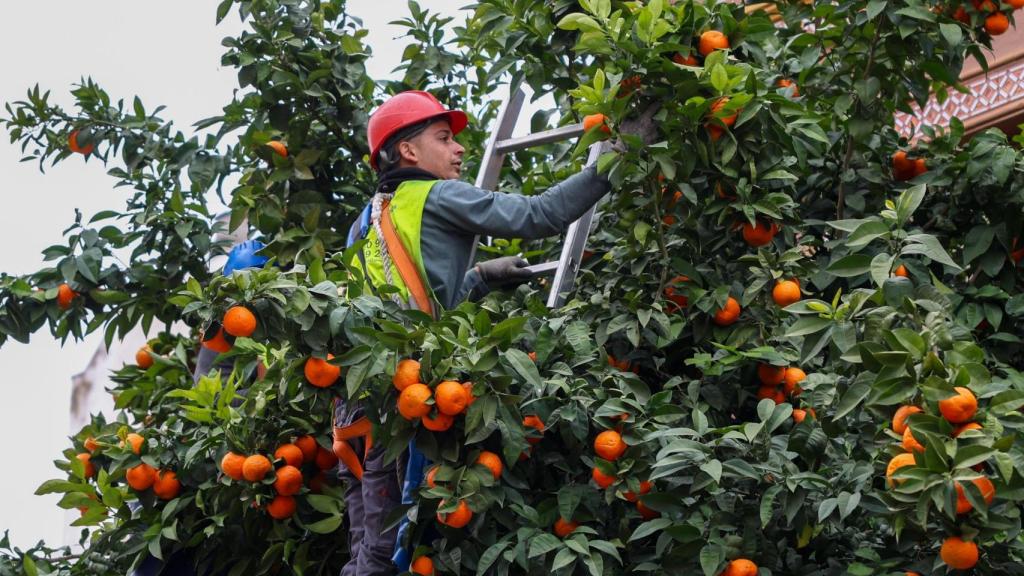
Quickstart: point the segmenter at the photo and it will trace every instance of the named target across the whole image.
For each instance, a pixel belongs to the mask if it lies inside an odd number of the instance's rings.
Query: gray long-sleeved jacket
[[[429,192],[423,212],[421,234],[421,251],[428,282],[440,304],[449,309],[467,298],[476,299],[488,291],[470,260],[476,234],[507,238],[535,239],[554,235],[566,230],[570,224],[581,216],[611,188],[608,180],[593,167],[589,167],[536,196],[525,196],[484,190],[458,180],[438,181]]]

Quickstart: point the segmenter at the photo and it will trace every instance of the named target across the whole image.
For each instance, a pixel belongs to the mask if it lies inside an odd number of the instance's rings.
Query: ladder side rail
[[[566,294],[573,289],[596,209],[596,203],[576,221],[571,224],[566,235],[546,305],[550,308],[558,308],[564,304]],[[587,166],[595,165],[605,148],[603,143],[596,143],[590,148]]]

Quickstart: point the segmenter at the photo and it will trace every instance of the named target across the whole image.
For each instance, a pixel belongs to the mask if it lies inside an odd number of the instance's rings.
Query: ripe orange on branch
[[[606,489],[617,481],[617,477],[613,475],[609,475],[602,472],[596,465],[592,470],[592,478],[599,487]]]
[[[392,379],[392,383],[398,391],[401,391],[410,385],[420,382],[420,373],[421,365],[418,361],[410,359],[403,359],[398,364],[394,375]]]
[[[907,452],[925,452],[925,446],[918,441],[913,435],[910,427],[908,425],[903,433],[902,446]]]
[[[497,480],[501,477],[503,470],[503,464],[499,455],[493,452],[487,451],[483,451],[478,457],[475,463],[483,466],[489,469],[494,479]]]
[[[222,457],[221,464],[221,471],[228,477],[237,481],[242,480],[244,476],[243,471],[243,467],[246,460],[246,456],[233,452],[228,452]]]
[[[317,388],[325,388],[334,384],[340,376],[341,368],[328,362],[335,357],[331,354],[327,354],[327,360],[319,358],[311,357],[306,360],[304,367],[304,374],[308,382]]]
[[[915,413],[919,413],[923,412],[921,408],[913,405],[904,405],[899,408],[894,415],[892,421],[892,430],[896,433],[901,435],[905,432],[907,425],[906,421],[909,416]]]
[[[434,564],[431,558],[426,556],[420,556],[413,561],[410,567],[410,573],[423,576],[434,576]]]
[[[764,363],[760,363],[757,369],[757,375],[761,382],[766,385],[776,386],[783,383],[785,379],[786,367],[773,365]]]
[[[783,391],[790,396],[799,396],[802,391],[799,383],[806,379],[807,375],[800,367],[786,367],[783,385]]]
[[[707,56],[717,49],[728,49],[730,44],[727,36],[719,31],[713,30],[709,30],[702,33],[699,39],[698,50],[703,56]]]
[[[463,413],[468,405],[469,399],[469,395],[465,388],[458,382],[450,381],[442,381],[436,388],[434,392],[435,402],[440,412],[450,416],[454,416]]]
[[[156,480],[156,470],[151,466],[145,463],[140,463],[139,465],[129,468],[126,472],[126,480],[128,484],[133,490],[140,491],[144,491],[153,486]]]
[[[417,418],[421,418],[428,415],[431,409],[431,405],[426,402],[431,398],[432,393],[429,387],[421,383],[417,383],[409,386],[400,393],[397,403],[397,407],[399,412],[405,419],[410,420]]]
[[[564,538],[574,531],[579,525],[579,523],[567,520],[563,518],[559,517],[554,524],[553,529],[554,533],[561,538]]]
[[[717,311],[714,316],[714,323],[720,326],[729,326],[737,321],[741,313],[741,308],[737,300],[730,296],[727,300],[725,306]]]
[[[297,437],[294,443],[301,451],[303,455],[303,463],[313,462],[316,458],[318,446],[315,438],[309,435]]]
[[[244,479],[250,482],[257,482],[262,481],[265,477],[272,469],[272,464],[268,458],[260,454],[256,454],[247,457],[243,463],[242,471]]]
[[[244,306],[233,306],[226,311],[223,320],[223,329],[228,334],[237,337],[249,337],[256,330],[257,322],[255,315]]]
[[[80,146],[78,139],[80,134],[80,130],[75,130],[69,135],[68,144],[69,149],[74,153],[78,153],[86,156],[92,153],[94,149],[94,145],[90,143],[84,146]]]
[[[73,300],[79,295],[76,291],[74,291],[67,283],[59,285],[58,290],[57,299],[58,307],[63,310],[67,310],[71,308]]]
[[[772,294],[773,300],[779,307],[785,307],[797,302],[801,299],[801,290],[799,284],[791,280],[780,280],[773,289]]]
[[[202,340],[202,346],[219,353],[224,353],[230,350],[232,345],[225,339],[223,328],[219,328],[212,338]]]
[[[144,437],[136,433],[128,433],[125,440],[127,444],[131,447],[132,452],[137,455],[139,455],[145,442]]]
[[[154,483],[152,487],[154,492],[157,497],[163,500],[170,500],[178,496],[180,492],[181,485],[175,472],[170,470],[161,470],[156,476]]]
[[[911,453],[902,453],[893,457],[889,462],[886,469],[886,478],[890,486],[894,486],[905,481],[901,479],[893,479],[893,476],[897,470],[903,467],[916,465],[916,461],[914,455]]]
[[[994,484],[987,477],[983,476],[971,481],[980,491],[986,504],[991,504],[994,498],[996,491]],[[965,489],[960,482],[956,482],[955,486],[957,494],[957,501],[956,510],[957,514],[964,514],[973,509],[973,506],[967,498],[965,493]]]
[[[1009,29],[1010,23],[1006,15],[1000,12],[994,12],[985,19],[984,29],[992,36],[1001,35]]]
[[[147,344],[138,350],[135,355],[136,365],[140,368],[145,370],[149,368],[153,365],[154,361],[152,356],[150,347]]]
[[[301,489],[303,485],[303,479],[302,474],[297,466],[287,465],[280,468],[276,471],[276,477],[273,486],[277,493],[284,496],[290,496],[298,493]]]
[[[597,435],[594,442],[594,449],[596,454],[605,460],[614,461],[621,457],[624,454],[628,447],[622,439],[620,434],[613,430],[606,430]]]
[[[289,518],[295,513],[296,507],[296,502],[293,496],[278,495],[267,505],[267,511],[270,516],[277,520],[283,520]]]
[[[774,223],[767,223],[761,220],[757,220],[756,225],[752,225],[748,222],[744,222],[741,228],[742,235],[746,243],[752,247],[761,247],[770,244],[778,231],[778,226]]]
[[[529,415],[523,418],[523,426],[526,428],[533,428],[539,432],[542,435],[545,429],[545,424],[537,415]],[[536,444],[540,442],[542,438],[534,436],[527,436],[527,441],[531,444]]]
[[[436,432],[442,432],[451,428],[454,424],[454,417],[438,411],[433,417],[429,414],[421,418],[421,422],[425,429]]]
[[[977,545],[973,542],[965,541],[961,538],[956,536],[946,538],[940,549],[940,557],[945,564],[954,569],[961,570],[966,570],[975,566],[979,558],[979,553]]]
[[[300,467],[304,461],[304,455],[301,449],[293,444],[283,444],[276,449],[274,453],[274,458],[276,459],[281,458],[285,460],[286,464],[297,467]]]
[[[288,155],[288,151],[286,146],[282,142],[278,141],[270,141],[265,145],[269,148],[274,152],[280,156],[286,158]]]
[[[455,511],[446,513],[438,512],[437,517],[438,522],[453,528],[464,528],[471,520],[474,514],[464,500],[460,500]],[[445,506],[447,501],[442,500],[441,507]]]
[[[80,453],[76,455],[77,459],[82,462],[84,470],[83,475],[84,478],[92,478],[95,474],[95,467],[91,461],[91,454],[87,453]]]
[[[606,115],[599,113],[584,116],[583,123],[584,131],[589,131],[596,127],[600,127],[600,131],[606,134],[610,134],[611,130],[607,123]]]
[[[977,411],[978,407],[977,399],[971,391],[964,387],[954,387],[955,394],[954,396],[938,401],[939,410],[943,417],[949,422],[955,424],[960,424],[968,421],[972,419]]]
[[[744,558],[741,558],[730,561],[727,565],[726,569],[722,572],[721,576],[756,576],[758,571],[757,565],[753,562]]]

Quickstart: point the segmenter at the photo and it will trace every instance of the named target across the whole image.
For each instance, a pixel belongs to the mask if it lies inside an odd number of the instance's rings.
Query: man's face
[[[429,172],[442,179],[457,179],[461,176],[462,158],[464,147],[454,140],[452,131],[447,121],[442,119],[432,124],[425,130],[410,140],[404,141],[399,144],[399,151],[401,155],[401,165],[420,168]]]

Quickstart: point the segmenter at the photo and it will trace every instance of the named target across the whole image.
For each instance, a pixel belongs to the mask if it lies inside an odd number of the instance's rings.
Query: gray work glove
[[[514,286],[529,281],[533,276],[533,272],[525,268],[529,264],[527,260],[517,256],[506,256],[482,262],[476,265],[476,269],[489,288],[501,288]]]
[[[636,136],[647,145],[653,144],[656,140],[658,136],[657,125],[653,119],[655,115],[660,109],[661,105],[660,102],[654,102],[638,116],[626,119],[620,123],[618,128],[620,133]],[[612,147],[617,148],[618,142]]]

